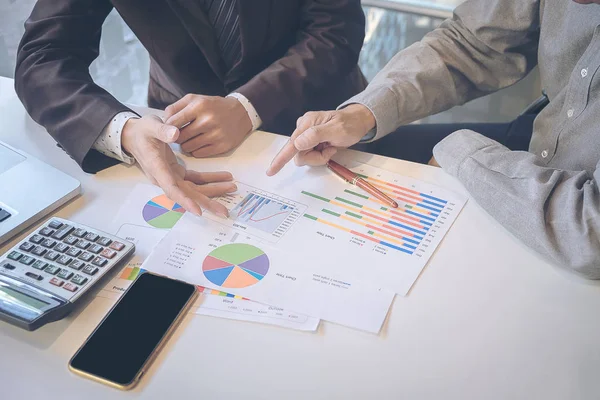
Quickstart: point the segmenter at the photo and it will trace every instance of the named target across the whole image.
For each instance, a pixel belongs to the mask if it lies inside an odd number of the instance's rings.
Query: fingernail
[[[173,127],[170,127],[167,132],[168,139],[171,140],[174,138],[177,132],[177,128]]]

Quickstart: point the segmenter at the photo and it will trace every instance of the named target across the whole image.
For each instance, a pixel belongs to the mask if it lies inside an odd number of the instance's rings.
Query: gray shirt
[[[521,80],[537,63],[550,103],[536,118],[529,152],[512,151],[500,144],[473,131],[463,130],[455,132],[435,146],[434,156],[443,169],[458,178],[481,205],[504,226],[528,245],[561,265],[569,267],[591,278],[600,278],[600,195],[598,187],[600,175],[600,4],[581,5],[568,0],[468,0],[456,9],[453,17],[415,44],[397,54],[362,92],[345,103],[362,103],[373,112],[377,125],[376,138],[382,137],[402,125],[511,85]]]

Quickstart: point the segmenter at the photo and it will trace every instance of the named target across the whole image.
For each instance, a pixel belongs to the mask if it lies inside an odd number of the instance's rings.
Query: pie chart
[[[157,196],[147,202],[142,211],[143,219],[150,225],[156,228],[165,229],[171,229],[183,215],[185,211],[180,205],[170,200],[165,194]]]
[[[202,267],[204,275],[209,281],[218,286],[226,288],[242,288],[254,285],[264,278],[268,272],[269,268],[269,260],[266,254],[260,249],[252,245],[239,243],[234,243],[221,246],[215,249],[204,259]]]

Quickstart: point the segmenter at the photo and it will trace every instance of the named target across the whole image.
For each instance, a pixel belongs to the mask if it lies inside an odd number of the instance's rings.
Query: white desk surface
[[[111,300],[97,298],[79,313],[30,333],[0,322],[0,398],[8,400],[43,398],[111,399],[116,398],[177,399],[306,399],[584,399],[599,398],[600,347],[597,338],[600,331],[600,287],[550,265],[520,243],[490,217],[471,199],[406,298],[397,297],[381,335],[377,336],[323,322],[317,333],[303,333],[276,327],[201,316],[189,316],[134,392],[121,392],[75,376],[68,371],[66,363],[111,305]],[[25,112],[13,90],[13,80],[0,78],[0,139],[31,154],[81,180],[85,194],[59,210],[56,215],[104,229],[133,185],[146,179],[138,169],[117,166],[95,175],[86,175]],[[372,156],[369,163],[463,192],[461,185],[437,168]],[[250,156],[257,149],[266,148],[286,138],[266,133],[255,133],[235,153]]]

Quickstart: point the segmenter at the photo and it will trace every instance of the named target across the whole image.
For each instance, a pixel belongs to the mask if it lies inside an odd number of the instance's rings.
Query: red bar
[[[413,222],[410,222],[400,218],[401,217],[392,216],[391,219],[395,220],[404,224],[406,224],[414,227],[420,229],[424,229],[424,226],[421,224],[417,224]]]
[[[359,213],[370,217],[373,218],[377,219],[384,222],[389,222],[389,219],[380,217],[376,215],[372,214],[362,210],[360,210]]]
[[[388,210],[392,213],[401,217],[418,222],[420,222],[420,219],[416,217],[409,215],[404,215],[406,214],[406,210],[403,209],[404,212],[402,213],[396,211]]]
[[[416,234],[408,232],[407,232],[403,230],[396,227],[391,226],[387,225],[383,225],[383,228],[400,233],[406,236],[412,237]],[[370,227],[372,227],[373,226],[367,225],[365,226]]]
[[[380,228],[367,224],[366,227],[377,231],[385,234],[402,240],[403,238],[403,236],[398,235],[394,233],[390,232]]]
[[[351,229],[350,233],[364,238],[370,240],[379,244],[380,242],[381,241],[372,237],[352,230]]]

